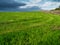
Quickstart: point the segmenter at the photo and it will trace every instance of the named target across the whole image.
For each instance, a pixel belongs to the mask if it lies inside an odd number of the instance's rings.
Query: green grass
[[[60,16],[58,15],[48,13],[40,12],[0,12],[0,45],[60,45]]]

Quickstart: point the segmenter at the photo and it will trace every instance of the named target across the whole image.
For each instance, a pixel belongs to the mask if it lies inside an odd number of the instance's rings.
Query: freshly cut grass
[[[60,16],[56,14],[57,15],[48,13],[40,12],[0,12],[0,45],[60,45]]]

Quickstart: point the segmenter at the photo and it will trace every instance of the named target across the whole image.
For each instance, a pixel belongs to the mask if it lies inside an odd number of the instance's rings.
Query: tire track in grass
[[[50,19],[45,22],[49,22],[53,20],[55,18],[51,17],[50,18]]]
[[[4,34],[12,32],[16,32],[22,30],[28,30],[26,29],[31,28],[37,26],[44,25],[46,23],[42,22],[38,22],[40,23],[35,23],[25,27],[24,28],[24,25],[22,29],[10,30],[5,31],[1,32],[0,33],[0,34]]]
[[[22,30],[27,30],[27,28],[35,27],[36,26],[40,26],[46,24],[48,22],[52,21],[54,18],[50,16],[51,17],[47,17],[50,19],[46,19],[46,20],[41,22],[33,23],[27,26],[23,26],[23,28],[22,29],[10,30],[5,31],[1,32],[0,33],[0,34],[4,34],[12,32],[16,32]]]

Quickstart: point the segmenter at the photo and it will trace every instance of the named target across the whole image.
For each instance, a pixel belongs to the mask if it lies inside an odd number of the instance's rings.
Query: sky
[[[56,8],[60,6],[60,0],[0,0],[0,11],[28,11],[41,10],[51,10]]]

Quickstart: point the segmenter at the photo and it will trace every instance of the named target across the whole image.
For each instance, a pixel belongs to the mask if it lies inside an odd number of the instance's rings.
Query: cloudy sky
[[[56,8],[59,7],[60,3],[60,0],[0,0],[0,11],[27,11],[40,10],[51,10]]]

